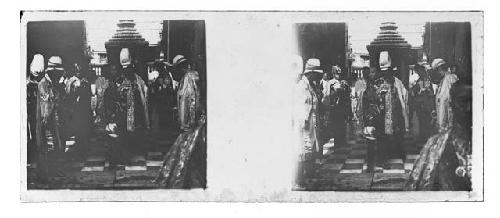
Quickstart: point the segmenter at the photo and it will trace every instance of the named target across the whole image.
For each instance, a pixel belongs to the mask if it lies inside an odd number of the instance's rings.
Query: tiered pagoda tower
[[[149,45],[149,44],[135,28],[136,23],[132,20],[119,20],[118,25],[117,23],[118,28],[116,32],[111,39],[106,42],[105,46],[108,57],[108,64],[115,65],[120,69],[120,64],[119,55],[122,48],[129,48],[133,63],[135,65],[137,72],[141,77],[146,78],[147,75],[145,61],[145,53]]]
[[[378,35],[367,47],[370,57],[370,66],[374,66],[379,67],[379,56],[381,51],[388,51],[392,62],[392,66],[397,69],[395,77],[396,76],[401,79],[404,84],[408,89],[409,81],[409,58],[411,45],[397,32],[398,27],[395,22],[383,22],[380,27],[380,32]]]

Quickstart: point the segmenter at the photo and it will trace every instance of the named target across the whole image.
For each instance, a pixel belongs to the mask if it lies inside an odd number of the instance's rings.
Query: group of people
[[[70,153],[85,156],[94,125],[102,125],[111,148],[111,166],[126,164],[130,157],[144,151],[144,137],[151,132],[152,124],[156,133],[176,132],[181,134],[169,151],[169,159],[164,162],[174,162],[182,167],[182,172],[186,173],[185,168],[200,138],[200,132],[206,120],[200,100],[200,82],[198,72],[194,70],[190,61],[182,55],[176,55],[171,64],[163,60],[155,61],[154,71],[150,72],[146,81],[140,75],[139,69],[135,66],[128,48],[123,48],[120,52],[120,61],[118,66],[110,66],[100,78],[92,79],[91,73],[85,73],[77,63],[69,70],[64,69],[61,57],[55,56],[49,58],[46,69],[44,58],[41,54],[36,54],[30,66],[27,87],[28,131],[28,142],[29,162],[37,164],[37,176],[41,183],[50,181],[48,158],[54,156],[59,159]],[[74,152],[67,152],[66,143],[71,137],[75,138]],[[53,144],[47,143],[51,137]]]
[[[471,191],[471,173],[472,165],[471,161],[472,149],[472,84],[459,84],[458,66],[451,64],[440,58],[435,58],[430,66],[419,66],[416,70],[419,77],[413,86],[411,92],[413,100],[411,105],[418,119],[419,129],[419,138],[426,141],[420,153],[420,157],[416,160],[404,189],[430,191],[438,190],[451,191]]]
[[[49,151],[52,151],[59,156],[66,151],[66,141],[69,141],[70,137],[74,136],[80,144],[85,144],[91,129],[81,127],[90,126],[91,113],[85,113],[90,111],[91,91],[90,84],[86,76],[85,78],[79,65],[75,63],[70,70],[63,69],[62,59],[57,56],[49,57],[46,69],[44,58],[41,54],[36,54],[30,66],[30,72],[27,81],[27,107],[28,115],[27,119],[28,149],[28,162],[38,164],[39,174],[45,181],[48,169],[46,163]],[[48,138],[52,138],[50,145]]]
[[[341,78],[341,69],[337,66],[333,66],[330,72],[323,72],[320,60],[315,58],[308,59],[304,68],[302,57],[296,57],[293,66],[298,76],[296,87],[294,91],[294,129],[300,145],[298,153],[300,153],[296,184],[303,185],[304,179],[313,176],[315,166],[321,163],[321,157],[323,154],[323,145],[333,139],[335,144],[342,144],[346,143],[346,124],[352,117],[350,93],[351,89],[347,81]]]
[[[392,64],[389,52],[380,52],[379,65],[363,68],[363,76],[353,83],[352,93],[347,82],[338,80],[337,67],[333,67],[333,79],[329,80],[331,74],[322,72],[319,59],[308,59],[304,69],[302,57],[297,57],[293,66],[299,76],[295,91],[294,126],[297,136],[299,159],[296,174],[295,186],[304,188],[307,178],[314,177],[317,168],[321,163],[323,152],[322,145],[332,138],[336,147],[345,144],[346,132],[346,125],[351,119],[360,126],[360,135],[368,141],[368,172],[386,168],[385,165],[389,159],[405,159],[403,138],[410,133],[410,128],[416,128],[412,119],[418,120],[418,139],[426,142],[420,153],[405,188],[407,190],[465,190],[470,189],[471,150],[470,113],[471,104],[470,87],[457,85],[458,78],[456,68],[440,58],[434,59],[431,65],[419,65],[415,67],[418,76],[407,88],[398,77],[398,70]],[[353,107],[350,106],[350,96],[354,98]]]

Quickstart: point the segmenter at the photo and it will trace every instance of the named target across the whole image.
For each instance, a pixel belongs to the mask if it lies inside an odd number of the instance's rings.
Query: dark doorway
[[[324,72],[330,72],[333,65],[339,66],[342,70],[342,77],[346,78],[348,70],[347,56],[348,48],[348,29],[346,23],[303,23],[294,25],[298,36],[299,54],[306,60],[310,58],[319,58]]]

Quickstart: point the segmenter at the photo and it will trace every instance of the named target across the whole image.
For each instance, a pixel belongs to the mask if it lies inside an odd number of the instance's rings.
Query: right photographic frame
[[[454,13],[451,19],[433,19],[439,12],[378,13],[360,12],[340,22],[297,22],[292,25],[295,47],[292,66],[295,75],[293,95],[293,124],[296,167],[292,190],[300,191],[473,191],[474,187],[482,187],[482,180],[473,177],[482,177],[482,168],[472,175],[472,170],[482,165],[482,110],[482,62],[477,56],[482,56],[482,32],[474,32],[474,22],[457,20],[462,14]],[[411,16],[424,14],[433,16]],[[480,39],[475,44],[472,39]]]

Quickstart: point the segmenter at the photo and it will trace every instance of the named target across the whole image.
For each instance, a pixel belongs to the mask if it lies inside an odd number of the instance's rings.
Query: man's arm
[[[373,87],[369,88],[367,88],[367,89],[363,95],[362,101],[363,111],[363,117],[365,122],[365,126],[374,126],[375,124],[375,118],[380,114],[380,110],[377,104],[377,99],[378,97]]]

